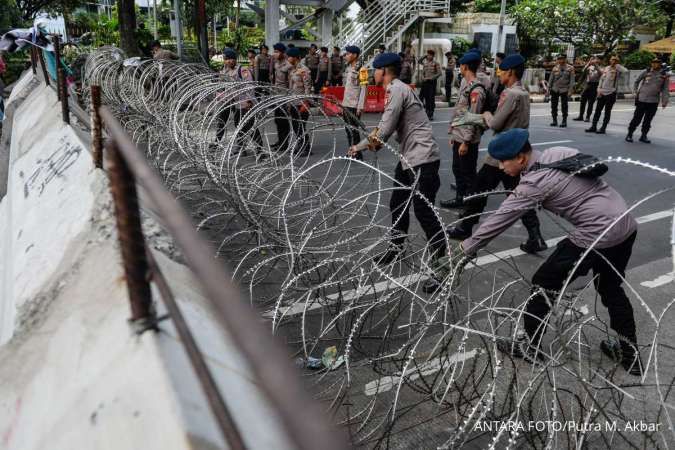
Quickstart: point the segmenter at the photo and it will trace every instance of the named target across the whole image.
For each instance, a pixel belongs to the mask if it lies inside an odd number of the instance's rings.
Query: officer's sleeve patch
[[[479,97],[479,93],[475,91],[471,92],[471,103],[473,103],[477,102]]]

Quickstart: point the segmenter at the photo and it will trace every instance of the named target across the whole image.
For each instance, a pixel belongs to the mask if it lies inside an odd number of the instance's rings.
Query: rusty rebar
[[[149,281],[149,269],[145,251],[145,240],[142,232],[135,178],[130,171],[125,159],[121,156],[116,142],[112,139],[106,143],[106,154],[108,161],[108,172],[114,205],[118,236],[130,302],[131,312],[130,321],[137,331],[141,332],[149,328],[154,328],[155,314],[153,306]]]
[[[64,123],[69,124],[70,122],[70,113],[68,100],[67,83],[65,71],[62,67],[58,67],[57,71],[58,75],[58,85],[59,97],[61,100],[62,118]]]
[[[36,60],[36,51],[35,47],[31,46],[30,49],[30,53],[31,65],[32,71],[34,75],[37,73]]]
[[[44,59],[44,55],[40,49],[36,49],[36,51],[41,67],[45,83],[48,87],[50,85],[50,81],[49,76]]]
[[[55,56],[55,65],[57,80],[57,92],[58,100],[62,102],[62,94],[61,90],[62,78],[62,72],[60,72],[61,64],[60,42],[60,38],[57,34],[53,35],[53,40]]]
[[[242,450],[246,448],[241,435],[221,395],[217,385],[192,334],[179,306],[150,249],[146,248],[147,257],[152,275],[152,279],[166,307],[189,359],[224,438],[230,450]]]
[[[92,85],[90,90],[91,96],[91,126],[92,148],[92,157],[96,168],[102,168],[103,149],[101,122],[101,118],[99,113],[99,109],[101,105],[100,87],[96,85]]]

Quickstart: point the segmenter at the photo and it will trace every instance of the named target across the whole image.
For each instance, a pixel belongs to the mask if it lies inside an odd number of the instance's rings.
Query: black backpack
[[[581,153],[575,155],[549,164],[535,163],[530,170],[551,169],[561,170],[566,173],[570,173],[583,178],[597,178],[605,174],[608,170],[608,166],[602,162],[595,156]]]
[[[480,87],[484,91],[485,97],[480,113],[488,111],[494,113],[498,107],[499,97],[491,89],[487,89],[483,84],[477,83],[469,89],[467,95],[467,99],[470,106],[470,100],[471,94],[473,90]]]

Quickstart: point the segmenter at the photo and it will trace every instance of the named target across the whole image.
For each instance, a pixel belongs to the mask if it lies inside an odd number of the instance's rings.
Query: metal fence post
[[[149,329],[156,329],[156,319],[149,282],[150,272],[145,251],[145,242],[141,226],[140,213],[135,180],[124,159],[120,154],[115,141],[111,138],[106,144],[106,153],[111,192],[113,199],[120,247],[131,309],[131,316],[129,320],[134,331],[139,334]]]
[[[34,46],[31,46],[30,49],[30,53],[31,65],[32,71],[34,75],[37,73],[36,66],[36,50]]]
[[[103,150],[101,119],[99,111],[101,104],[100,86],[96,85],[91,85],[90,89],[91,99],[91,125],[92,147],[92,157],[96,168],[102,168]]]
[[[41,67],[45,83],[48,87],[50,85],[50,81],[48,71],[47,71],[42,50],[40,49],[36,49],[36,51]]]
[[[59,96],[61,101],[62,117],[64,123],[70,124],[69,115],[69,108],[67,86],[66,76],[65,72],[62,67],[58,67],[57,71],[58,77],[58,86]]]
[[[61,76],[63,74],[59,70],[61,66],[60,40],[59,35],[52,35],[53,39],[55,55],[55,65],[57,81],[57,92],[58,100],[62,102],[61,89],[61,85],[62,81]]]

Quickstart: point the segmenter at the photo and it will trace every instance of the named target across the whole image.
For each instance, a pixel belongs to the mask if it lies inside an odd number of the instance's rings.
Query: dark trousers
[[[312,81],[314,87],[316,84],[317,76],[318,72],[318,68],[313,68],[315,69],[310,69],[311,83]]]
[[[314,86],[314,92],[315,94],[319,94],[322,88],[325,86],[328,79],[328,72],[326,71],[324,72],[319,72],[318,74],[318,78]]]
[[[342,86],[342,75],[340,74],[335,74],[331,76],[330,85],[332,86]]]
[[[592,114],[594,104],[596,100],[597,94],[598,82],[589,82],[582,93],[580,107],[579,117],[584,117],[584,112],[586,112],[586,118],[589,119]]]
[[[357,108],[343,107],[343,118],[345,122],[346,126],[345,128],[347,136],[349,146],[355,145],[360,142],[360,134],[358,130],[360,126],[359,120],[357,114]],[[362,153],[358,152],[354,158],[361,160],[363,159]]]
[[[416,177],[420,176],[415,187],[428,201],[428,205],[418,194],[414,194],[410,189],[396,189],[391,192],[390,207],[394,229],[392,243],[402,245],[408,232],[410,220],[409,214],[410,202],[413,206],[415,215],[426,235],[432,251],[443,249],[444,239],[442,227],[429,204],[435,204],[436,195],[440,186],[440,178],[438,173],[441,161],[435,161],[404,170],[400,161],[396,166],[394,187],[413,187]]]
[[[425,107],[425,110],[429,119],[431,119],[433,116],[435,108],[435,96],[436,80],[427,80],[422,82],[422,85],[420,89],[420,96],[421,100]]]
[[[310,143],[309,140],[309,136],[307,135],[305,126],[309,116],[309,111],[300,111],[300,105],[291,106],[289,110],[292,121],[292,128],[298,142],[297,146],[295,148],[295,152],[301,152],[309,150]]]
[[[558,107],[559,99],[560,101],[562,116],[563,121],[566,121],[568,114],[568,102],[569,100],[568,93],[560,93],[551,91],[551,112],[553,120],[557,122]]]
[[[454,141],[452,150],[453,154],[452,167],[452,171],[455,179],[456,187],[456,193],[458,197],[462,197],[471,191],[473,185],[476,177],[476,173],[479,145],[479,143],[474,143],[468,144],[468,153],[462,156],[459,155],[460,142]]]
[[[269,83],[270,80],[269,75],[269,70],[263,69],[259,69],[258,72],[258,79],[255,81]]]
[[[233,113],[234,125],[235,127],[239,126],[243,118],[246,114],[248,110],[241,110],[238,108],[228,108],[221,112],[219,117],[220,121],[219,127],[216,134],[217,140],[221,141],[224,136],[227,122],[229,119],[231,113]],[[242,126],[240,131],[237,135],[237,146],[245,146],[248,135],[255,123],[254,118],[248,118]],[[258,129],[255,129],[253,133],[253,138],[256,144],[259,146],[258,151],[262,150],[263,142],[262,135]]]
[[[593,126],[597,126],[598,123],[603,110],[605,110],[603,121],[602,128],[606,128],[610,120],[611,116],[611,112],[616,100],[616,93],[606,95],[598,96],[597,99],[597,104],[595,113],[593,117]]]
[[[280,107],[274,110],[274,121],[276,126],[277,132],[277,143],[281,144],[287,141],[290,130],[289,118],[287,113]]]
[[[446,71],[445,86],[445,90],[446,102],[451,106],[452,99],[451,94],[452,96],[452,85],[454,78],[454,72],[450,71]]]
[[[636,236],[635,231],[623,242],[613,247],[591,251],[584,259],[572,276],[572,280],[593,270],[595,288],[599,295],[604,306],[608,308],[610,319],[610,327],[633,344],[636,340],[636,329],[632,306],[621,285]],[[576,246],[567,238],[558,244],[555,250],[539,268],[532,278],[533,288],[537,293],[528,302],[524,319],[525,330],[536,347],[545,333],[544,319],[551,309],[540,289],[544,289],[550,301],[554,301],[570,272],[586,249]]]
[[[491,191],[497,188],[501,182],[506,190],[513,190],[518,184],[521,178],[510,176],[497,167],[486,164],[483,165],[476,176],[471,193],[477,193]],[[477,215],[482,213],[487,205],[488,198],[485,196],[472,199],[464,204],[467,206],[461,216],[463,219],[461,224],[462,228],[470,231],[479,221],[480,217]],[[521,220],[531,237],[535,231],[539,233],[539,222],[535,210],[530,210],[525,213]]]
[[[642,122],[641,131],[643,135],[647,135],[651,127],[651,123],[658,109],[658,103],[648,103],[636,101],[636,108],[628,129],[629,133],[632,134]]]

